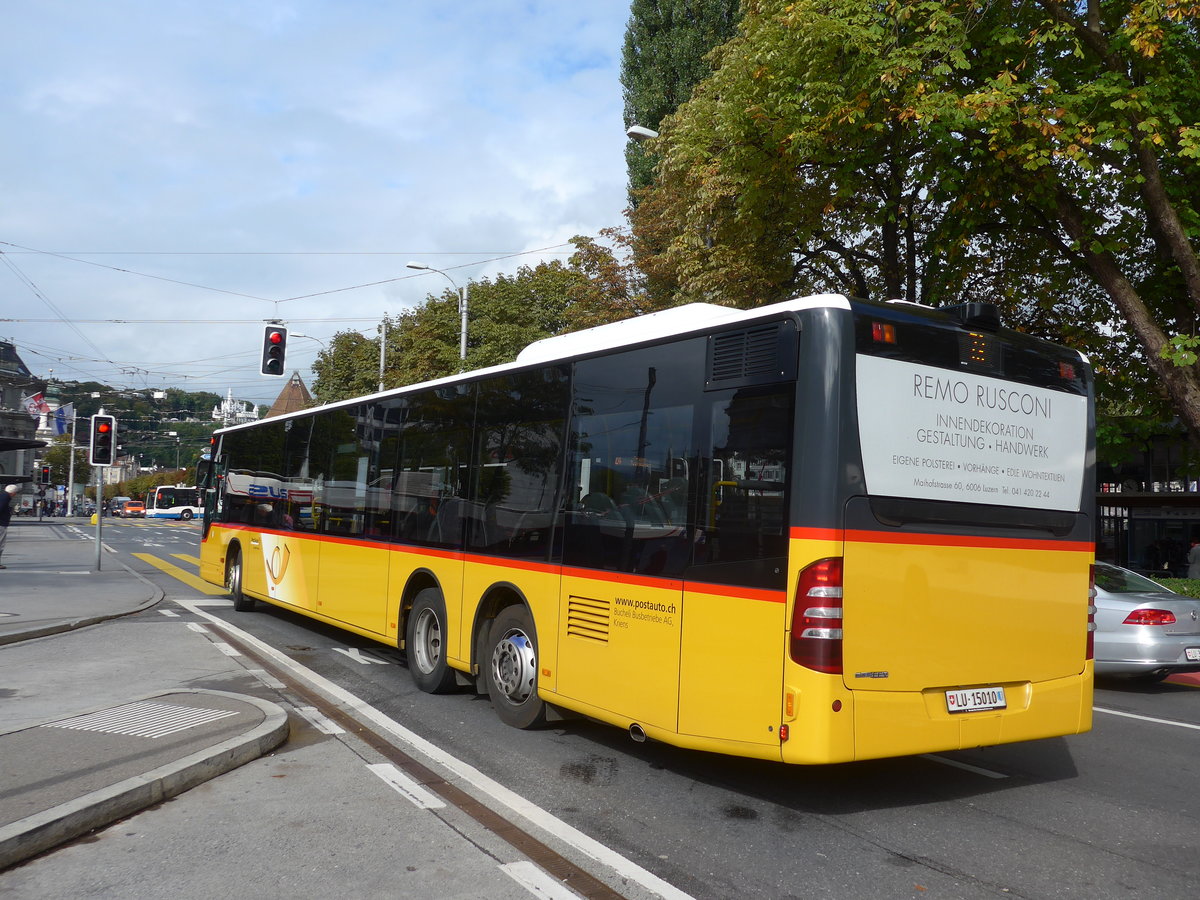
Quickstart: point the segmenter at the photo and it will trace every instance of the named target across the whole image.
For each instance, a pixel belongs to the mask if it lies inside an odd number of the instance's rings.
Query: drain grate
[[[185,707],[162,703],[142,701],[94,713],[45,724],[41,726],[141,737],[158,738],[234,715],[237,711]]]

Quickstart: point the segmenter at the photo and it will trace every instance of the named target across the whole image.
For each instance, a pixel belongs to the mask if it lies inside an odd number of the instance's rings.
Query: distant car
[[[127,501],[124,506],[120,514],[123,517],[145,517],[145,506],[143,502],[139,501]]]
[[[1096,562],[1095,567],[1095,671],[1097,675],[1125,676],[1148,682],[1158,681],[1174,674],[1200,671],[1200,599],[1190,598],[1172,591],[1132,571],[1111,564]]]

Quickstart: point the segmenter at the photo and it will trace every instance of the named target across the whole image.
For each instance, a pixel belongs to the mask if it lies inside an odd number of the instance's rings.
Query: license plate
[[[1185,653],[1187,661],[1200,661],[1200,648],[1186,648]]]
[[[953,713],[1000,709],[1006,708],[1006,701],[1004,688],[998,686],[960,690],[949,690],[945,692],[948,712]]]

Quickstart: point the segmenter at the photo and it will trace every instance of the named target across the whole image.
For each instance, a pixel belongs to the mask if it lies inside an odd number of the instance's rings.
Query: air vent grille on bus
[[[607,643],[609,638],[611,615],[611,604],[605,601],[574,596],[569,596],[566,628],[567,635],[594,641]]]
[[[794,377],[796,352],[795,329],[793,323],[776,321],[743,330],[713,335],[709,340],[706,390],[776,382]]]

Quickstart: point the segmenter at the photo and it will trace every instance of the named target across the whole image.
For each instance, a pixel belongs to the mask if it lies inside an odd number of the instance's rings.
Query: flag
[[[52,412],[44,397],[43,392],[39,392],[29,397],[22,395],[22,401],[28,414],[35,418],[42,414]]]
[[[72,428],[74,417],[73,403],[58,408],[55,412],[55,424],[56,434],[60,435],[67,434]]]

